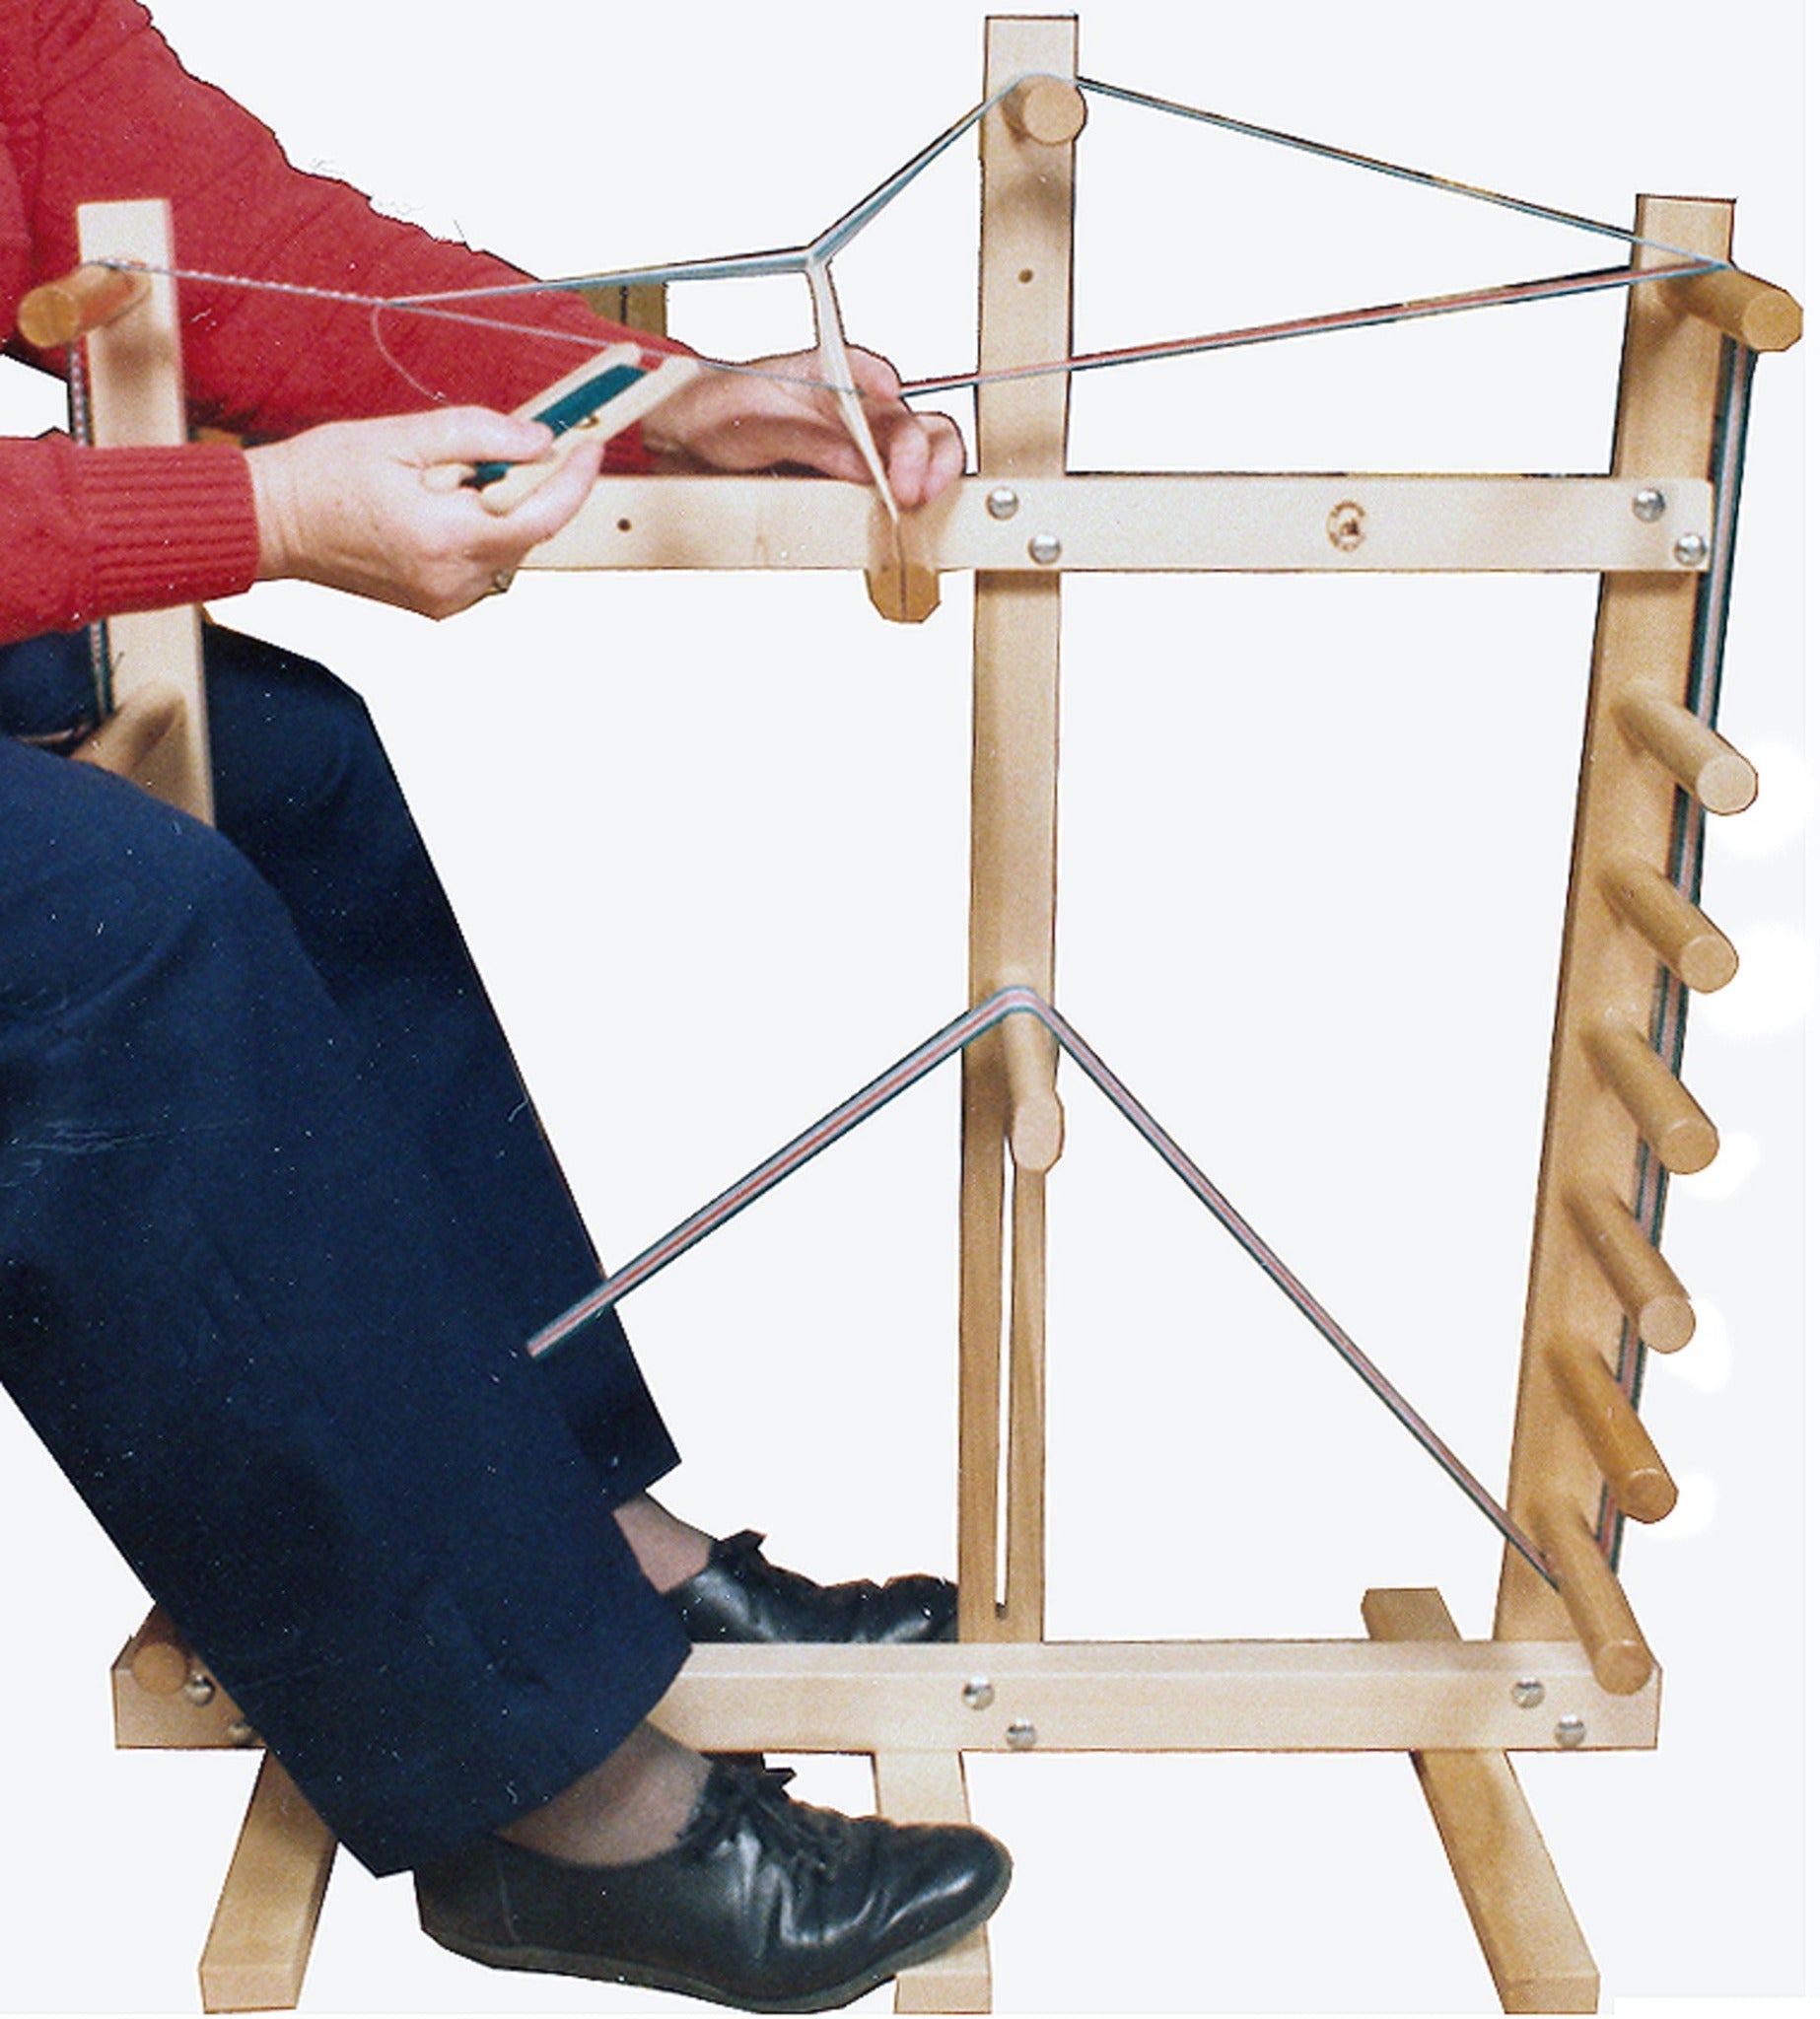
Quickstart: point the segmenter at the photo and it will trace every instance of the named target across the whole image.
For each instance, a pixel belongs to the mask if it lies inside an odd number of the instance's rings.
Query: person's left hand
[[[837,400],[824,384],[819,353],[809,351],[757,360],[737,372],[707,368],[643,422],[644,442],[664,465],[741,472],[791,465],[861,484],[871,480],[864,458],[841,417]],[[848,350],[853,376],[896,503],[911,511],[945,492],[962,472],[965,454],[957,427],[947,416],[913,413],[902,400],[897,374],[887,361],[864,350]]]

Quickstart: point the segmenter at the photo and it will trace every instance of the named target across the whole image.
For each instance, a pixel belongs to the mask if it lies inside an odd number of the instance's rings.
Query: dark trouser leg
[[[451,1237],[452,1207],[423,1147],[396,1119],[386,1075],[301,948],[292,915],[234,848],[94,772],[0,743],[0,1372],[92,1506],[344,1840],[376,1869],[419,1862],[550,1796],[599,1761],[653,1703],[686,1651],[671,1613],[638,1573],[591,1466],[542,1374],[521,1353],[522,1314]]]
[[[360,698],[315,663],[220,628],[206,633],[218,824],[285,901],[303,948],[361,1042],[370,1084],[420,1148],[443,1200],[460,1265],[505,1301],[524,1340],[600,1282],[601,1271],[423,845]],[[642,1491],[677,1462],[615,1314],[610,1311],[538,1362],[615,1501]]]

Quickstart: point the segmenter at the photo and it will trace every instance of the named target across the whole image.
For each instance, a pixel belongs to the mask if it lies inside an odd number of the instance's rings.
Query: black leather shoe
[[[949,1581],[930,1575],[899,1576],[882,1586],[867,1580],[824,1587],[798,1573],[772,1566],[761,1554],[762,1535],[750,1530],[712,1543],[707,1567],[668,1594],[692,1641],[757,1643],[806,1642],[868,1644],[954,1640],[957,1591]]]
[[[454,1952],[495,1967],[556,1973],[670,1990],[762,2012],[816,2011],[843,2005],[910,1965],[942,1952],[988,1917],[1010,1885],[1011,1859],[1001,1845],[982,1832],[959,1826],[897,1826],[875,1817],[854,1819],[790,1800],[781,1787],[789,1774],[757,1774],[716,1762],[683,1836],[672,1849],[649,1861],[614,1867],[577,1866],[491,1838],[415,1875],[424,1931]]]

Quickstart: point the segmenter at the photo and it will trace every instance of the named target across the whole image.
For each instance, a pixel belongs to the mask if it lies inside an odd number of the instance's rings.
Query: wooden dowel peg
[[[1694,1336],[1695,1318],[1689,1294],[1657,1249],[1650,1244],[1635,1218],[1609,1185],[1599,1183],[1572,1188],[1568,1198],[1569,1211],[1575,1224],[1647,1347],[1656,1352],[1671,1353],[1684,1348]]]
[[[1665,284],[1675,302],[1685,311],[1755,351],[1783,351],[1792,347],[1802,336],[1803,314],[1800,303],[1783,288],[1736,269],[1717,269]]]
[[[153,1696],[172,1697],[181,1690],[190,1677],[190,1654],[170,1615],[161,1607],[153,1607],[133,1639],[130,1655],[130,1671],[137,1685]]]
[[[1615,910],[1638,930],[1657,953],[1665,966],[1690,988],[1705,994],[1722,988],[1735,977],[1739,956],[1727,937],[1657,869],[1633,854],[1616,859],[1603,870],[1603,887]]]
[[[1624,1515],[1645,1522],[1661,1521],[1675,1506],[1679,1494],[1645,1428],[1603,1358],[1589,1348],[1558,1341],[1549,1354],[1549,1367],[1558,1393],[1585,1438],[1588,1447]]]
[[[1704,1169],[1715,1158],[1719,1146],[1716,1128],[1646,1039],[1615,1011],[1595,1021],[1585,1033],[1588,1049],[1600,1074],[1627,1108],[1642,1135],[1670,1172],[1684,1176]]]
[[[117,318],[149,294],[150,275],[98,264],[85,264],[59,279],[33,290],[23,299],[17,313],[17,327],[30,344],[44,350],[65,346]]]
[[[1655,1662],[1617,1578],[1577,1510],[1557,1499],[1545,1499],[1535,1510],[1533,1520],[1536,1535],[1559,1582],[1560,1592],[1600,1686],[1614,1695],[1631,1695],[1644,1688],[1654,1671]]]
[[[1013,1159],[1020,1170],[1038,1174],[1051,1170],[1063,1151],[1064,1114],[1055,1086],[1055,1042],[1035,1017],[1024,1013],[1008,1017],[1001,1027],[1010,1091],[1010,1112],[1007,1134]]]
[[[1087,119],[1086,99],[1076,85],[1057,77],[1031,77],[1017,84],[1003,102],[1007,119],[1015,134],[1046,146],[1066,145],[1079,137]]]
[[[1631,739],[1657,758],[1710,814],[1727,814],[1742,811],[1755,801],[1758,784],[1755,768],[1725,739],[1689,711],[1654,690],[1639,684],[1626,688],[1616,703],[1617,719]]]

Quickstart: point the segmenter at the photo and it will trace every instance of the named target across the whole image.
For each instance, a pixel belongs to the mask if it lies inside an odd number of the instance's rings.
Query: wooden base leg
[[[878,1812],[894,1821],[966,1823],[970,1820],[962,1761],[955,1753],[881,1753],[873,1758]],[[986,1932],[982,1927],[943,1955],[898,1974],[894,2008],[901,2013],[975,2014],[991,2011],[991,1981]]]
[[[1599,1975],[1506,1755],[1490,1751],[1433,1751],[1410,1755],[1505,2011],[1530,2013],[1597,2012]],[[1372,1639],[1459,1639],[1458,1633],[1438,1592],[1431,1590],[1375,1590],[1365,1593],[1363,1613]]]
[[[200,1964],[202,2002],[207,2013],[292,2009],[297,2004],[336,1848],[335,1840],[274,1758],[268,1755],[262,1762],[236,1850],[232,1859]]]

